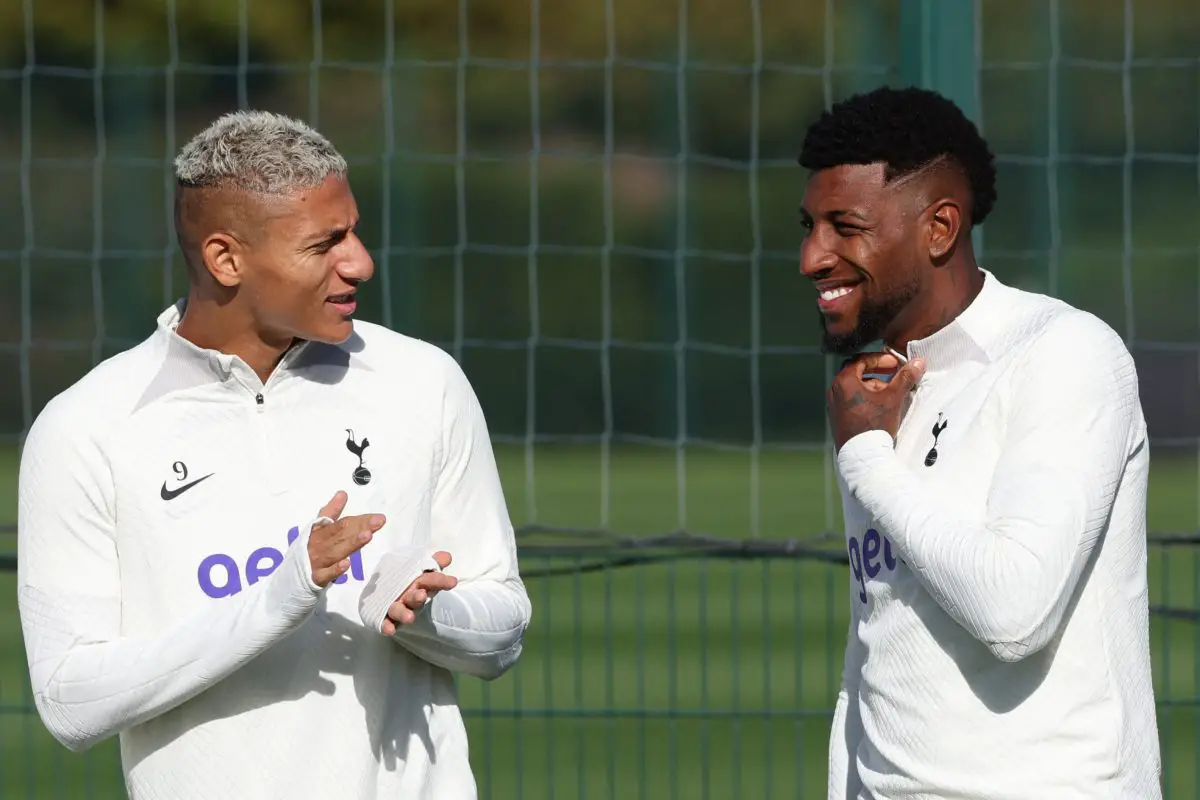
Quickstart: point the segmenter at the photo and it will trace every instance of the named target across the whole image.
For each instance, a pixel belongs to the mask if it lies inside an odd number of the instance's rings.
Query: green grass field
[[[827,721],[838,682],[846,619],[846,568],[787,557],[764,561],[684,561],[552,577],[533,576],[546,563],[526,558],[535,617],[521,664],[493,685],[464,679],[460,696],[470,718],[474,765],[484,798],[743,798],[824,796]],[[749,454],[694,448],[686,452],[686,497],[678,496],[675,450],[623,446],[612,453],[606,487],[599,448],[541,446],[534,451],[532,481],[522,447],[497,448],[513,521],[647,535],[679,529],[721,536],[810,539],[839,525],[838,501],[820,454],[764,453],[758,461],[757,494]],[[51,740],[30,708],[12,574],[0,574],[0,619],[0,798],[124,797],[115,739],[84,755],[73,755]],[[1200,625],[1159,616],[1152,629],[1167,798],[1196,797],[1200,728],[1195,702],[1200,686]],[[1196,458],[1172,460],[1164,455],[1155,458],[1149,522],[1156,531],[1198,529]],[[1152,603],[1186,609],[1200,608],[1200,561],[1192,547],[1154,548],[1151,557]],[[0,523],[15,520],[15,453],[0,453]],[[0,551],[11,552],[12,539],[0,542]]]

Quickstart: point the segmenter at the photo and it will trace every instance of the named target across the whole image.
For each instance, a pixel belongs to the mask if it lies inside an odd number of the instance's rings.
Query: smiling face
[[[801,208],[802,222],[807,232],[801,248],[801,272],[814,281],[823,327],[822,348],[828,353],[853,354],[872,341],[886,337],[902,320],[907,310],[925,286],[919,231],[920,212],[902,181],[885,184],[883,164],[839,166],[814,172],[808,184]]]

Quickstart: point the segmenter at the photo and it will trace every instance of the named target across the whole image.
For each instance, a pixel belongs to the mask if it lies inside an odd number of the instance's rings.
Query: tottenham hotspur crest
[[[361,486],[369,483],[371,479],[371,473],[364,465],[364,458],[363,453],[369,445],[369,441],[365,436],[360,443],[356,443],[352,429],[347,429],[348,438],[346,442],[346,447],[358,460],[358,467],[353,470],[352,477],[354,483]]]
[[[925,467],[932,467],[936,462],[938,458],[937,443],[939,437],[948,424],[944,419],[943,413],[939,412],[937,420],[932,428],[933,443],[924,460]]]

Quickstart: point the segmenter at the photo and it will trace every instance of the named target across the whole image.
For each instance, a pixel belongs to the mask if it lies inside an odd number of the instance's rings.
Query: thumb
[[[448,552],[444,551],[439,551],[434,554],[434,559],[438,564],[440,569],[444,569],[450,565],[452,558]]]
[[[340,516],[344,510],[348,500],[348,495],[343,491],[338,491],[328,503],[319,512],[318,516],[327,517],[336,521]]]
[[[924,375],[926,366],[924,361],[920,359],[914,359],[900,368],[889,383],[889,388],[894,387],[896,391],[907,392],[913,389]]]

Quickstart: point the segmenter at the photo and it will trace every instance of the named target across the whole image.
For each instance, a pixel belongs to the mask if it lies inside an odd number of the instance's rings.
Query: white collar
[[[928,371],[939,371],[967,361],[991,362],[997,355],[996,347],[1003,337],[1005,326],[1011,315],[1014,290],[1002,283],[989,270],[981,270],[984,275],[984,284],[978,295],[951,323],[923,339],[910,341],[907,347],[907,356],[911,359],[920,357],[926,362]]]
[[[209,368],[222,382],[233,378],[250,387],[262,387],[262,382],[255,371],[241,357],[213,349],[202,348],[178,334],[177,329],[186,308],[186,298],[182,298],[162,311],[157,319],[157,335],[166,340],[171,358],[180,359]],[[277,381],[289,373],[298,356],[307,349],[309,342],[300,342],[286,352],[271,376],[271,381]]]

